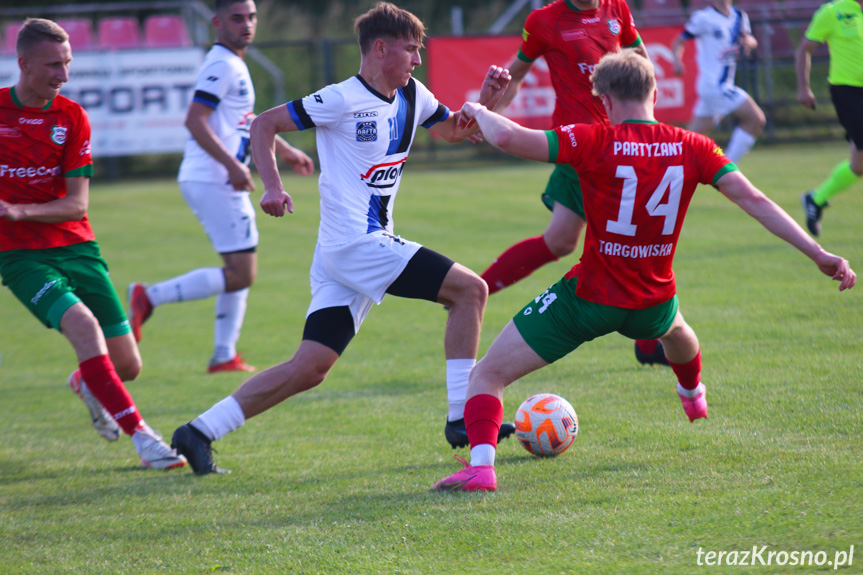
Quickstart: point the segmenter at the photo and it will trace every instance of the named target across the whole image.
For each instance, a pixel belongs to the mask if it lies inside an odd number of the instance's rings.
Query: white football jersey
[[[215,44],[207,54],[198,75],[193,100],[214,108],[207,121],[215,134],[225,147],[244,163],[249,162],[249,127],[254,117],[255,94],[247,66],[237,54],[221,44]],[[196,181],[224,183],[228,181],[228,170],[204,150],[191,136],[185,147],[184,156],[179,172],[178,181]]]
[[[734,85],[736,69],[736,61],[740,48],[739,41],[741,34],[751,34],[750,22],[746,13],[732,6],[730,15],[726,16],[711,6],[693,12],[683,31],[684,38],[696,38],[698,72],[697,91],[701,93],[715,92]]]
[[[323,246],[342,245],[379,229],[393,234],[393,209],[405,163],[418,125],[429,127],[448,118],[450,111],[419,81],[412,79],[390,99],[376,91],[357,75],[340,83],[328,86],[316,93],[285,104],[299,130],[317,128],[316,139],[321,168],[319,183],[320,201],[320,221],[318,241]]]

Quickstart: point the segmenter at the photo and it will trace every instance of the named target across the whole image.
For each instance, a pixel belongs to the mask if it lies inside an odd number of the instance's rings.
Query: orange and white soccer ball
[[[538,394],[530,397],[521,404],[515,416],[516,437],[526,450],[539,457],[553,457],[562,453],[568,449],[578,434],[578,419],[575,411],[569,402],[561,397],[553,394]]]

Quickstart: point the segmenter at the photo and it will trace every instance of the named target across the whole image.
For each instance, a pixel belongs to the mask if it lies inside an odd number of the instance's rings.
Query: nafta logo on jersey
[[[374,188],[392,188],[400,179],[406,158],[399,161],[375,165],[369,169],[366,173],[360,176],[362,181],[368,186]]]
[[[377,121],[364,121],[356,123],[356,140],[360,142],[373,142],[377,140]]]
[[[56,126],[56,125],[52,127],[50,138],[53,142],[58,145],[64,145],[66,141],[66,137],[68,128],[61,126]]]

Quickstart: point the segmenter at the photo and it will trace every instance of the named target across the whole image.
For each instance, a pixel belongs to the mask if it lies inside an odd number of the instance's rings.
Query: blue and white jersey
[[[413,78],[390,99],[378,92],[357,75],[340,83],[328,86],[316,93],[285,104],[299,130],[317,128],[316,139],[321,168],[319,183],[320,201],[320,221],[318,241],[323,247],[349,243],[366,234],[379,230],[393,233],[393,209],[405,163],[418,125],[429,128],[436,123],[447,119],[450,112],[422,83]]]
[[[730,14],[726,16],[711,6],[693,12],[684,29],[683,36],[689,39],[696,38],[698,72],[697,89],[700,94],[715,92],[733,86],[736,69],[736,61],[740,48],[739,41],[741,34],[751,34],[750,22],[746,13],[732,6]]]
[[[254,116],[255,93],[247,66],[237,54],[221,44],[215,44],[207,54],[198,75],[193,100],[214,109],[206,120],[221,143],[242,162],[248,164],[250,155],[249,142],[249,128]],[[226,183],[229,179],[227,169],[204,150],[191,136],[185,147],[184,156],[179,172],[178,181],[194,181]]]

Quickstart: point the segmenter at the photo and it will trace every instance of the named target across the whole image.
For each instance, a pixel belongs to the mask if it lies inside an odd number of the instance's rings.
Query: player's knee
[[[225,268],[225,288],[228,292],[241,290],[252,286],[256,277],[255,270],[249,269]]]
[[[466,279],[464,288],[461,292],[457,302],[481,309],[484,309],[488,298],[488,286],[484,280],[475,274],[472,274]]]
[[[578,235],[566,234],[549,234],[544,237],[550,252],[558,259],[566,256],[572,253],[576,248],[578,241]]]
[[[140,375],[142,368],[142,361],[139,355],[138,356],[126,358],[114,362],[114,366],[117,373],[121,380],[125,382],[135,380]]]
[[[766,117],[762,110],[756,107],[750,116],[745,119],[741,126],[742,128],[753,136],[756,137],[760,136],[766,125]]]
[[[321,384],[327,377],[332,364],[325,362],[315,362],[304,366],[301,379],[303,383],[303,391],[311,389]]]

